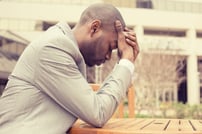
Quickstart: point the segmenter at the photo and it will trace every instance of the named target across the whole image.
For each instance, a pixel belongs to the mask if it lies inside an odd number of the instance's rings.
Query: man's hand
[[[118,35],[118,51],[119,57],[123,59],[127,59],[131,61],[132,62],[134,62],[139,52],[139,49],[135,33],[134,32],[129,30],[126,28],[123,30],[122,26],[120,22],[120,21],[117,20],[115,23],[115,27]]]

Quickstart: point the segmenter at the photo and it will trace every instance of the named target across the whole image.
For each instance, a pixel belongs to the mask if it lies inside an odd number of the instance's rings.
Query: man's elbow
[[[103,121],[97,121],[99,122],[94,122],[92,125],[97,128],[101,128],[107,123]]]
[[[93,127],[102,128],[107,122],[108,120],[109,119],[102,116],[99,116],[91,120],[91,125],[95,126]]]

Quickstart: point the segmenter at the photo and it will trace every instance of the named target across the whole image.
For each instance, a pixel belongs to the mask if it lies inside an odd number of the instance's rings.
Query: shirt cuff
[[[127,59],[120,59],[119,64],[119,65],[124,66],[130,70],[131,74],[131,77],[133,75],[134,71],[134,64],[130,61]]]

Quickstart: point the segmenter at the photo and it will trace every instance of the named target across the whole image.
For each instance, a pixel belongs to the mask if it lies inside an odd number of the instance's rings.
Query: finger
[[[128,32],[132,34],[136,34],[134,32],[134,30],[127,28],[129,27],[124,27],[124,32]]]
[[[127,39],[126,40],[127,44],[128,43],[131,48],[133,48],[134,58],[135,60],[140,50],[139,49],[138,43],[137,42],[133,42]]]
[[[129,45],[135,49],[138,49],[139,51],[139,46],[137,40],[136,41],[132,41],[128,39],[126,39],[126,41],[128,44]]]
[[[118,20],[116,20],[115,23],[115,27],[117,32],[119,33],[123,32],[123,30],[121,22]]]
[[[129,32],[125,32],[124,30],[124,33],[125,37],[133,41],[136,41],[136,34],[134,33],[135,32],[130,30]]]
[[[128,45],[134,48],[137,43],[137,38],[133,36],[127,36],[125,39]]]
[[[124,30],[125,32],[129,32],[130,31],[129,28],[125,27]]]
[[[136,41],[134,47],[133,45],[134,53],[138,54],[140,50],[139,49],[138,41],[137,43]]]
[[[134,48],[135,49],[139,50],[139,46],[137,41],[133,41],[129,39],[126,39],[127,44]]]
[[[137,41],[136,46],[136,50],[138,54],[140,51],[139,45]]]
[[[121,23],[118,19],[116,22],[115,20],[115,27],[118,34],[118,40],[122,40],[125,39],[125,36],[123,32],[123,28]]]
[[[136,42],[131,40],[127,38],[126,41],[128,45],[134,48],[135,47],[137,43]]]
[[[124,27],[124,31],[127,32],[135,32],[133,30],[128,28],[129,27]]]
[[[135,42],[136,40],[136,36],[126,33],[124,34],[127,39],[131,39],[130,40]]]
[[[134,31],[130,30],[131,31],[123,31],[125,32],[127,36],[136,36],[136,33]]]

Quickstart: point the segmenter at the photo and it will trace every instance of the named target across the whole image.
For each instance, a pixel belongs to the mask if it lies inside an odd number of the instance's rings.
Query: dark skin
[[[84,58],[87,65],[90,66],[99,65],[103,63],[107,60],[110,60],[111,56],[112,50],[118,48],[119,57],[122,59],[127,59],[131,61],[132,62],[134,62],[139,52],[138,42],[137,44],[136,36],[134,32],[126,28],[123,29],[122,25],[118,19],[115,23],[114,21],[115,32],[107,30],[106,30],[102,27],[101,26],[101,20],[95,19],[85,24],[80,26],[76,26],[73,30],[73,32],[75,36],[81,52]]]
[[[120,57],[121,58],[131,60],[129,61],[134,62],[139,52],[139,47],[137,41],[136,34],[131,30],[130,30],[126,27],[125,26],[124,31],[122,26],[120,22],[120,21],[117,20],[115,23],[115,27],[118,35],[118,50]]]

